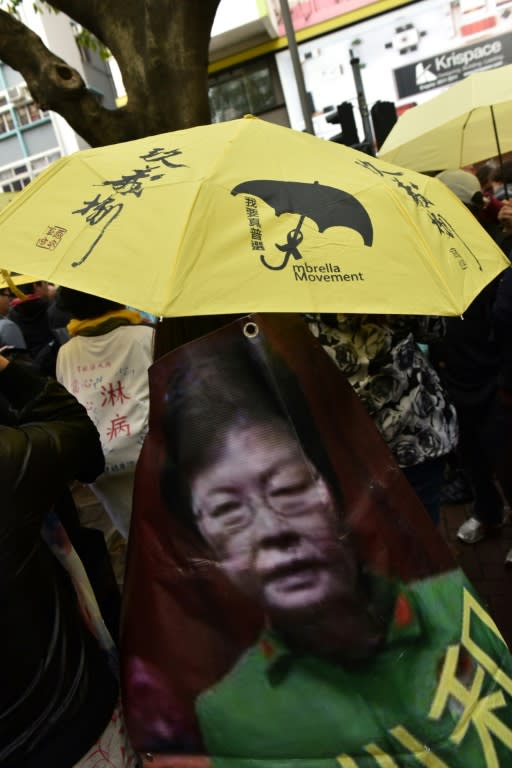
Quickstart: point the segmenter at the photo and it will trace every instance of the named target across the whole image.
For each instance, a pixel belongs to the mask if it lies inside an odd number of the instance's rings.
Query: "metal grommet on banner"
[[[250,339],[256,338],[259,334],[259,328],[257,324],[253,322],[247,322],[243,328],[243,332],[246,337]]]

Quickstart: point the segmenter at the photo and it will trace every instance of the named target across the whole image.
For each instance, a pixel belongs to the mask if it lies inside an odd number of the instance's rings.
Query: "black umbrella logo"
[[[365,208],[353,195],[333,187],[323,185],[318,182],[308,183],[273,180],[252,180],[238,184],[230,193],[234,195],[246,194],[258,197],[273,208],[278,217],[283,213],[297,213],[300,217],[297,224],[287,235],[287,243],[274,245],[285,254],[282,264],[270,265],[265,259],[264,255],[260,255],[261,262],[270,270],[283,270],[292,256],[296,261],[302,258],[299,247],[303,240],[302,225],[306,217],[314,221],[320,233],[331,227],[349,227],[360,234],[366,246],[372,246],[373,230],[371,220]]]

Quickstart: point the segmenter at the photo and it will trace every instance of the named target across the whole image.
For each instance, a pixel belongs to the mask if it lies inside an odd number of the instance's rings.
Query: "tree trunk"
[[[22,74],[35,100],[41,108],[59,113],[90,146],[102,146],[209,123],[210,115],[208,100],[208,53],[211,30],[219,0],[56,0],[49,4],[57,10],[63,12],[98,38],[112,53],[120,68],[128,99],[126,106],[115,110],[106,110],[88,90],[80,74],[47,48],[38,36],[10,14],[0,10],[0,59]],[[231,317],[230,316],[167,319],[158,325],[156,337],[157,356],[229,322]]]
[[[128,98],[127,106],[114,110],[105,109],[88,90],[80,74],[47,48],[40,38],[11,14],[0,10],[0,59],[22,74],[36,102],[44,109],[52,110],[62,115],[79,135],[92,146],[100,146],[180,129],[210,122],[207,76],[209,38],[219,0],[56,0],[50,4],[57,10],[64,12],[95,35],[112,53],[119,64]]]

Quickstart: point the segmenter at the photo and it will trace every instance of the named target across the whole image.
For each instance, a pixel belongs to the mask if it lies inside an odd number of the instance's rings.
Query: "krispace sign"
[[[475,71],[498,67],[512,62],[512,34],[505,34],[471,45],[451,50],[394,70],[394,75],[398,98],[403,98],[435,88],[443,87],[463,78]]]

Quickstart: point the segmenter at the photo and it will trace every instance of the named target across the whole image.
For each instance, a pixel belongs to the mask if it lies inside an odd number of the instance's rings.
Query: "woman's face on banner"
[[[315,613],[320,607],[342,600],[354,600],[357,588],[357,568],[354,555],[342,530],[339,513],[328,485],[306,457],[298,441],[292,436],[285,423],[276,420],[271,423],[233,426],[227,433],[215,460],[195,475],[190,485],[194,512],[203,537],[209,543],[226,574],[245,594],[256,599],[270,615]]]

